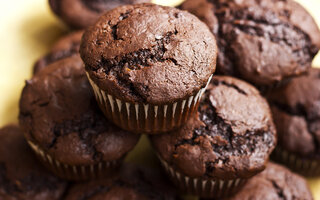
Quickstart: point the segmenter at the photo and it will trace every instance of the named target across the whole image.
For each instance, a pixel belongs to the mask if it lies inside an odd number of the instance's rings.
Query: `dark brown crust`
[[[85,73],[83,64],[81,60],[78,56],[74,56],[56,62],[39,73],[34,76],[31,80],[27,81],[20,100],[20,123],[25,133],[26,138],[38,145],[46,152],[56,159],[63,163],[74,165],[79,165],[94,164],[103,161],[111,161],[120,159],[135,146],[140,136],[129,133],[118,128],[108,121],[105,118],[98,107]]]
[[[130,4],[147,3],[152,1],[150,0],[49,0],[49,3],[52,10],[58,17],[67,24],[73,28],[80,29],[84,29],[95,23],[100,16],[105,12],[122,5]]]
[[[309,13],[301,6],[297,3],[291,0],[277,1],[279,0],[248,0],[244,1],[226,0],[219,0],[215,1],[205,0],[197,0],[199,1],[188,0],[181,7],[195,14],[207,24],[218,39],[219,53],[217,67],[217,72],[221,74],[225,74],[239,77],[260,86],[271,85],[276,84],[293,76],[299,75],[306,72],[311,65],[312,60],[320,48],[320,32],[315,22]]]
[[[228,180],[238,178],[249,178],[264,169],[270,154],[275,147],[276,139],[276,134],[269,107],[265,100],[254,87],[242,81],[230,77],[216,76],[209,86],[199,107],[199,114],[184,126],[180,130],[166,134],[152,137],[152,141],[155,148],[162,158],[179,171],[190,177],[197,177]]]
[[[140,5],[128,6],[119,7],[103,15],[94,26],[90,27],[85,33],[81,45],[80,54],[86,65],[86,69],[89,73],[90,77],[98,86],[102,90],[107,91],[113,96],[119,99],[134,103],[137,102],[143,103],[158,104],[173,102],[194,95],[200,88],[204,87],[208,79],[215,69],[216,58],[217,50],[214,37],[210,32],[207,27],[194,16],[186,12],[173,8],[159,6],[151,4],[144,4]]]
[[[169,182],[164,178],[163,178],[162,174],[155,170],[150,170],[150,169],[127,164],[122,168],[118,176],[109,179],[97,181],[92,181],[88,183],[79,184],[75,184],[70,190],[68,196],[67,194],[66,200],[92,200],[97,198],[102,199],[119,199],[142,200],[176,200],[180,199]]]
[[[38,60],[37,61],[33,67],[33,74],[35,74],[50,64],[54,62],[71,56],[77,55],[79,54],[80,44],[83,33],[83,31],[76,31],[78,32],[73,32],[59,39],[54,45],[48,54]]]
[[[67,184],[66,182],[60,180],[47,172],[36,159],[24,138],[21,130],[16,126],[6,126],[0,130],[0,199],[8,200],[22,199],[45,200],[56,200],[61,199],[65,191]]]
[[[308,75],[302,76],[294,79],[289,83],[281,87],[274,90],[269,94],[268,99],[271,105],[278,133],[279,141],[279,145],[286,150],[292,153],[295,153],[303,157],[311,159],[314,158],[320,159],[320,86],[320,70],[313,68],[309,70]]]
[[[247,182],[247,183],[240,192],[239,192],[233,197],[228,200],[250,200],[254,199],[273,200],[300,199],[307,200],[312,200],[313,198],[311,192],[305,179],[298,175],[279,165],[269,163],[264,171]]]

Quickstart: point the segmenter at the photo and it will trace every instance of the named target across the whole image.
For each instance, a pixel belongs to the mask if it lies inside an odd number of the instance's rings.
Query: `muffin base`
[[[315,160],[303,158],[300,156],[293,153],[287,151],[280,147],[276,147],[274,151],[271,156],[272,159],[277,162],[285,165],[293,171],[305,176],[320,176],[320,160]]]
[[[194,113],[197,109],[201,98],[211,80],[212,76],[208,79],[207,85],[203,88],[195,95],[173,103],[164,105],[158,105],[135,103],[126,102],[116,98],[105,91],[101,90],[90,78],[89,74],[87,73],[89,81],[94,91],[96,99],[98,102],[99,106],[104,113],[106,117],[118,126],[126,130],[137,133],[155,134],[169,131],[179,127],[185,123]]]
[[[161,163],[166,172],[174,183],[181,191],[204,198],[213,198],[218,199],[227,197],[231,196],[241,189],[243,185],[245,185],[247,179],[241,179],[241,178],[230,180],[213,179],[195,178],[190,177],[176,171],[165,161],[159,156],[158,157]]]
[[[97,179],[101,177],[104,177],[110,174],[118,168],[122,162],[122,159],[109,162],[102,162],[94,164],[88,165],[70,165],[62,163],[55,159],[40,148],[40,147],[29,141],[28,142],[29,146],[33,149],[42,164],[55,174],[57,176],[63,179],[70,180],[78,181],[85,180]]]
[[[267,96],[271,94],[272,94],[272,92],[276,89],[284,86],[288,84],[292,79],[293,78],[288,78],[285,80],[283,80],[279,82],[272,84],[274,85],[262,86],[257,86],[257,88],[260,92],[262,96]]]

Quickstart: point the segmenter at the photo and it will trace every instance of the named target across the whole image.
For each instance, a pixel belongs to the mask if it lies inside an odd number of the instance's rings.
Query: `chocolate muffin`
[[[205,89],[207,83],[215,69],[217,50],[214,36],[210,32],[207,26],[195,17],[187,12],[172,8],[149,4],[131,5],[119,7],[103,15],[94,26],[90,27],[84,34],[81,45],[80,54],[86,66],[86,71],[97,96],[101,108],[107,117],[120,127],[127,130],[152,134],[171,130],[180,126],[192,115],[198,105],[198,101]]]
[[[278,200],[289,199],[312,200],[313,198],[307,183],[305,179],[285,168],[277,164],[269,163],[264,171],[251,179],[247,183],[234,197],[228,198],[228,200]]]
[[[320,47],[320,32],[314,20],[308,12],[301,6],[292,0],[214,0],[187,0],[181,7],[193,13],[206,23],[217,38],[219,50],[218,58],[217,71],[220,74],[235,76],[250,82],[264,89],[268,89],[287,82],[291,77],[305,73],[310,67],[313,59]]]
[[[20,129],[16,126],[11,125],[0,129],[0,199],[5,200],[47,200],[60,200],[64,194],[67,186],[67,183],[55,177],[48,172],[40,164],[29,147]]]
[[[276,133],[269,107],[265,99],[259,95],[259,91],[252,86],[242,81],[231,77],[223,76],[215,76],[209,85],[207,90],[200,104],[197,115],[191,119],[180,129],[167,134],[152,136],[151,141],[165,169],[176,185],[186,192],[192,193],[205,198],[222,198],[230,195],[237,191],[248,179],[265,169],[270,154],[274,148],[276,143]]]
[[[173,188],[170,183],[169,184],[158,171],[152,170],[145,168],[126,164],[121,170],[119,174],[115,177],[104,180],[98,180],[87,183],[75,184],[70,190],[65,200],[80,200],[84,199],[88,200],[99,199],[114,199],[137,200],[176,200],[180,199]]]
[[[24,131],[26,139],[45,165],[57,175],[62,178],[75,180],[95,178],[106,175],[119,165],[127,152],[134,148],[140,136],[126,132],[115,126],[110,122],[106,120],[97,105],[92,91],[85,73],[83,64],[80,57],[70,57],[54,63],[36,74],[31,80],[27,81],[22,93],[20,101],[20,124]]]
[[[297,199],[312,200],[313,198],[311,192],[305,179],[282,166],[273,163],[269,163],[264,171],[251,179],[248,182],[240,192],[229,200],[250,200],[257,199],[272,200],[293,199]]]
[[[50,53],[39,59],[35,64],[33,68],[33,73],[35,74],[50,64],[58,60],[60,60],[67,57],[74,56],[79,56],[79,50],[80,46],[81,38],[83,34],[83,31],[76,31],[78,32],[73,32],[59,39],[54,45],[51,49]]]
[[[83,29],[88,27],[96,22],[101,15],[107,11],[108,11],[119,6],[130,4],[147,3],[152,1],[150,0],[49,0],[49,3],[52,10],[60,19],[68,25],[73,28],[79,29]]]
[[[277,130],[279,143],[274,154],[273,155],[275,160],[285,164],[295,171],[309,176],[320,175],[320,94],[320,69],[311,68],[308,74],[294,79],[288,84],[274,90],[269,94],[268,99],[271,105],[275,123]]]

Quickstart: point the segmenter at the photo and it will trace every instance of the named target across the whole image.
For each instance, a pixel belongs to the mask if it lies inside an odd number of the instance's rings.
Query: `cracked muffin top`
[[[302,177],[292,172],[286,168],[282,166],[273,163],[269,163],[264,171],[256,176],[249,180],[243,188],[233,197],[227,200],[259,200],[257,199],[272,200],[295,199],[312,200],[313,198],[311,192],[305,179]]]
[[[268,99],[270,103],[273,114],[276,127],[277,128],[279,145],[286,150],[293,153],[296,153],[306,158],[316,158],[320,159],[320,84],[320,69],[311,68],[308,73],[309,74],[293,79],[287,84],[274,90],[269,94]]]
[[[181,8],[189,11],[197,16],[208,25],[217,38],[219,50],[218,58],[217,71],[220,74],[235,76],[248,81],[258,86],[266,86],[276,84],[293,76],[299,75],[306,72],[311,65],[313,59],[320,47],[320,32],[314,20],[308,12],[301,6],[292,0],[187,0]]]
[[[161,104],[174,102],[195,95],[201,88],[205,86],[209,78],[215,70],[217,50],[215,39],[206,25],[190,13],[173,8],[149,4],[142,4],[140,5],[130,5],[116,8],[102,16],[95,25],[89,28],[84,34],[80,49],[80,53],[91,79],[97,84],[100,89],[105,91],[119,99],[134,103],[140,103]]]
[[[55,177],[45,170],[37,160],[32,151],[29,147],[25,139],[24,139],[22,131],[16,126],[11,125],[0,129],[0,199],[9,200],[31,199],[34,200],[57,200],[62,198],[67,187],[67,183]]]
[[[275,147],[276,141],[276,133],[272,118],[270,109],[266,101],[254,87],[240,80],[231,77],[221,76],[215,76],[209,85],[199,106],[197,115],[189,120],[181,129],[167,134],[151,137],[153,145],[160,156],[163,159],[171,166],[188,176],[197,178],[198,177],[227,180],[238,178],[248,178],[256,174],[264,169],[268,160],[269,155]]]
[[[144,3],[151,2],[151,0],[49,0],[49,3],[52,10],[58,17],[67,24],[73,28],[80,29],[84,29],[95,23],[101,15],[107,11],[122,5],[133,4]]]
[[[33,73],[35,74],[50,64],[58,60],[72,56],[77,55],[79,55],[79,51],[81,39],[84,31],[76,31],[78,32],[73,32],[59,39],[53,46],[48,54],[38,60],[35,64],[33,68]]]
[[[166,180],[162,174],[155,170],[152,170],[148,168],[132,165],[125,164],[122,168],[119,173],[119,174],[112,178],[103,180],[93,181],[86,183],[74,184],[76,185],[72,186],[65,200],[80,200],[87,199],[85,200],[104,199],[113,199],[136,200],[176,200],[180,199],[175,191],[173,187],[168,180]]]
[[[83,64],[79,56],[75,56],[58,61],[44,69],[34,76],[31,80],[27,81],[22,93],[20,101],[20,123],[25,133],[26,138],[37,145],[46,152],[56,159],[65,164],[76,165],[94,164],[103,161],[113,161],[121,158],[136,145],[140,136],[122,130],[106,120],[96,103],[93,92],[86,76]]]

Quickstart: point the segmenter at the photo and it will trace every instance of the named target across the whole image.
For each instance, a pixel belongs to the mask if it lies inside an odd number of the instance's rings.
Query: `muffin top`
[[[94,26],[90,27],[84,34],[80,49],[80,53],[91,79],[103,90],[119,99],[134,103],[138,102],[154,104],[158,104],[169,103],[186,98],[193,95],[206,85],[209,78],[215,70],[217,50],[214,36],[210,32],[207,26],[190,13],[173,8],[149,4],[142,4],[140,5],[131,5],[119,7],[103,15]]]
[[[304,178],[294,173],[282,166],[273,163],[269,163],[264,171],[256,176],[249,180],[243,188],[233,197],[228,200],[250,200],[257,199],[272,200],[295,199],[312,200],[313,198],[307,183]]]
[[[79,29],[83,29],[95,23],[97,20],[103,13],[116,7],[128,4],[133,4],[151,2],[151,0],[49,0],[50,7],[54,13],[62,19],[65,23],[74,28]]]
[[[311,61],[320,48],[320,32],[314,20],[308,12],[301,6],[292,0],[205,0],[187,0],[181,7],[196,15],[208,25],[217,38],[219,49],[217,72],[221,74],[225,74],[239,77],[259,86],[264,86],[277,83],[290,77],[306,72],[311,65]]]
[[[307,75],[292,79],[291,82],[281,87],[274,90],[269,94],[268,99],[271,105],[275,123],[277,130],[279,143],[281,147],[291,152],[299,154],[304,157],[308,157],[320,159],[320,148],[318,144],[320,144],[320,73],[320,69],[311,68]]]
[[[20,100],[20,123],[25,133],[26,138],[37,145],[56,159],[65,164],[76,165],[90,164],[105,161],[112,161],[121,158],[136,145],[140,136],[126,132],[115,126],[106,120],[98,107],[84,70],[84,66],[79,56],[75,56],[58,61],[44,69],[34,76],[31,80],[27,81]]]
[[[197,115],[179,130],[167,134],[156,136],[152,136],[151,140],[160,157],[166,161],[170,166],[190,177],[200,177],[227,180],[237,178],[248,178],[263,170],[268,160],[269,155],[275,146],[276,140],[276,133],[269,107],[266,101],[254,87],[240,80],[234,78],[223,76],[216,76],[209,85],[200,104]]]
[[[17,126],[6,126],[0,130],[0,199],[18,200],[19,199],[46,200],[60,200],[67,186],[66,182],[60,180],[47,172],[36,159],[23,136],[23,134]]]
[[[138,200],[176,200],[180,199],[174,190],[172,185],[158,171],[152,170],[138,166],[125,164],[119,174],[112,178],[105,180],[92,181],[88,183],[76,184],[71,188],[65,200],[80,200],[84,199],[88,200],[101,199],[115,199]]]
[[[80,46],[81,38],[83,34],[83,31],[76,31],[78,32],[73,32],[61,38],[55,43],[51,49],[51,52],[46,55],[38,60],[35,64],[33,68],[33,74],[37,73],[44,68],[50,64],[58,60],[60,60],[64,58],[76,55],[79,55],[79,50]]]

